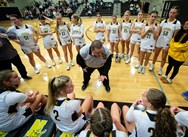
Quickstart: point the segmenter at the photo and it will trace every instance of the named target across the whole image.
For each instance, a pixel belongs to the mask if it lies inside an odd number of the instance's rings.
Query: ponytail
[[[156,117],[155,128],[153,136],[156,137],[174,137],[178,136],[176,134],[176,130],[177,130],[175,118],[173,117],[169,109],[167,108],[160,108],[157,113]]]

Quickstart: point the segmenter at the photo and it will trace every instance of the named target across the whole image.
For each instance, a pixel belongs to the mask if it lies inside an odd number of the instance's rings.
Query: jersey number
[[[57,121],[61,121],[58,119],[59,115],[57,110],[53,110],[54,116],[55,114],[55,118]]]
[[[163,31],[163,36],[167,36],[168,35],[168,31]]]
[[[61,32],[61,35],[64,36],[65,34],[65,32]]]
[[[115,34],[116,32],[116,30],[112,30],[112,33]]]
[[[28,36],[24,36],[25,41],[26,40],[29,40],[29,37]]]
[[[150,133],[150,137],[153,137],[154,128],[150,128],[152,127],[148,128],[148,132]]]
[[[128,32],[127,29],[124,29],[124,33],[127,33]]]

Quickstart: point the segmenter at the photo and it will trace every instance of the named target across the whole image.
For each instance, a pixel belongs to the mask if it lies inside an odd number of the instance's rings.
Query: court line
[[[159,86],[161,90],[161,91],[165,93],[165,92],[161,84],[160,83],[158,78],[155,72],[154,71],[153,69],[152,72],[157,82],[157,83]],[[165,95],[167,99],[167,104],[170,105],[170,102],[166,94]],[[149,65],[151,65],[150,62]]]

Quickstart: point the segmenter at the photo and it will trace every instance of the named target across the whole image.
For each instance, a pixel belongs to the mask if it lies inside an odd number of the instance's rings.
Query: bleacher
[[[124,2],[126,3],[121,3],[121,16],[123,16],[123,15],[126,10],[129,10],[129,4],[130,6],[129,2]]]
[[[112,16],[113,12],[113,3],[111,2],[104,2],[103,5],[90,3],[91,7],[92,5],[92,10],[94,6],[97,7],[99,7],[95,9],[95,12],[91,11],[92,12],[91,16],[96,16],[96,13],[99,12],[101,12],[99,13],[103,16]],[[85,7],[82,12],[80,16],[89,16],[87,14],[88,10],[88,9],[89,8]]]

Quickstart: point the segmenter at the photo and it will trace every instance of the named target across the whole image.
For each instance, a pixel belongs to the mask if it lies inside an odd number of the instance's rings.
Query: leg
[[[11,59],[11,61],[17,68],[22,78],[23,78],[26,77],[24,78],[28,77],[27,74],[26,68],[25,67],[21,60],[19,55],[16,55],[15,57]]]
[[[129,47],[130,41],[126,41],[126,53],[128,56],[129,52]]]
[[[113,122],[115,125],[117,129],[117,130],[126,132],[126,131],[125,127],[121,124],[120,115],[121,115],[120,112],[121,111],[118,105],[116,104],[118,103],[113,103],[111,107],[111,114]]]
[[[146,51],[140,51],[140,64],[142,67],[143,63],[144,57],[146,53]]]
[[[99,102],[96,108],[105,108],[103,103],[101,102]]]
[[[28,56],[30,64],[35,68],[35,62],[33,57],[33,53],[29,53],[31,54],[25,54]]]
[[[84,79],[83,83],[84,85],[88,85],[90,78],[91,75],[95,69],[93,68],[87,68],[87,72],[83,71],[83,75]]]
[[[72,45],[72,43],[70,43],[69,45],[68,43],[68,48],[70,56],[71,61],[73,58]]]
[[[81,46],[80,45],[76,45],[76,49],[78,53],[81,48]]]
[[[138,61],[140,62],[140,44],[136,44],[138,57]]]
[[[115,42],[114,44],[116,53],[117,55],[119,51],[118,46],[119,42]]]
[[[168,57],[168,63],[169,63],[167,67],[165,75],[168,76],[168,74],[169,74],[171,70],[174,65],[173,58],[169,56]]]
[[[175,62],[174,67],[172,74],[170,78],[171,80],[178,74],[180,66],[185,62],[181,62],[174,60],[174,64]]]
[[[123,40],[121,41],[122,49],[122,53],[126,52],[125,51],[125,41]]]
[[[126,119],[126,115],[129,109],[129,106],[128,108],[125,104],[122,109],[123,113],[123,117],[125,125],[126,128],[128,132],[132,133],[132,132],[135,128],[135,123],[133,122],[128,122]]]
[[[63,45],[62,48],[64,53],[64,57],[67,64],[68,63],[68,59],[67,50],[67,45]]]
[[[160,48],[156,47],[154,53],[152,64],[156,64],[154,63],[156,62],[160,52],[162,48]]]
[[[130,54],[130,59],[132,57],[134,52],[135,44],[131,43],[130,44],[131,49]]]
[[[110,47],[111,51],[112,55],[114,51],[114,43],[112,42],[110,42],[111,49]]]
[[[93,107],[93,97],[91,96],[87,96],[81,106],[83,112],[87,113],[86,114],[86,116],[89,111],[90,113]]]
[[[54,47],[53,49],[56,53],[56,55],[60,58],[61,58],[60,53],[58,49],[58,47]]]
[[[51,60],[54,61],[54,58],[52,53],[52,49],[50,48],[51,49],[47,49],[47,51]]]
[[[151,52],[146,52],[145,63],[144,61],[144,66],[147,66],[149,62],[149,59],[151,55]]]
[[[168,48],[166,49],[162,49],[162,57],[161,64],[161,68],[163,68],[166,62],[166,58],[168,54]]]
[[[40,51],[36,51],[38,52],[34,52],[35,55],[39,57],[39,58],[42,62],[46,63],[46,59],[42,56]]]

